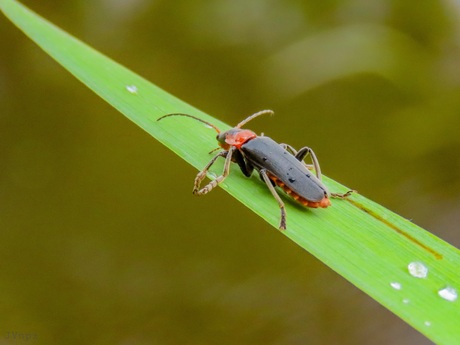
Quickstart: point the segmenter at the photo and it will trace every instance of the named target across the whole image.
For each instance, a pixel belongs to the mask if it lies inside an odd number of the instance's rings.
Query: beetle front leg
[[[217,154],[217,155],[213,157],[209,163],[197,174],[195,179],[194,181],[193,194],[198,194],[198,193],[202,180],[206,178],[207,173],[209,169],[215,162],[219,157],[226,157],[228,153],[228,151],[222,151]]]
[[[279,227],[280,230],[285,230],[286,228],[286,217],[285,206],[272,183],[272,182],[268,176],[266,169],[261,169],[259,172],[260,175],[265,182],[270,191],[278,203],[280,208],[281,214],[280,222]]]
[[[196,177],[193,190],[193,194],[198,195],[203,195],[208,193],[227,177],[229,173],[230,168],[230,164],[232,160],[232,156],[235,149],[234,147],[230,147],[229,151],[223,151],[216,155]],[[206,177],[207,172],[212,165],[219,157],[226,157],[223,173],[215,179],[208,183],[207,185],[200,189],[200,185],[202,180]]]

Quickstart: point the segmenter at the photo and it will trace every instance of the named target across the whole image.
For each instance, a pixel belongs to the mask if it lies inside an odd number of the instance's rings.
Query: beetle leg
[[[330,193],[331,196],[335,198],[338,198],[343,199],[347,197],[356,192],[356,190],[350,190],[345,193]]]
[[[294,149],[291,145],[283,143],[281,143],[280,146],[282,147],[293,155],[296,156],[297,154],[297,150]]]
[[[246,177],[250,177],[252,174],[254,167],[251,163],[245,160],[243,155],[240,150],[235,150],[232,159],[232,161],[238,164],[240,168],[240,169]]]
[[[299,152],[292,147],[292,146],[288,144],[283,143],[279,145],[282,146],[282,147],[293,155],[295,156],[295,158],[302,162],[305,155],[309,153],[307,152],[303,154],[299,158]],[[306,167],[310,170],[314,169],[314,165],[310,164],[305,164],[307,163],[303,162]]]
[[[276,183],[272,180],[270,178],[271,185],[274,187],[276,187]],[[264,182],[266,182],[262,175],[259,173],[259,175],[260,179]]]
[[[215,162],[219,157],[227,157],[228,151],[222,151],[217,154],[217,155],[213,157],[209,163],[198,173],[195,179],[194,183],[193,194],[197,194],[198,191],[201,183],[204,178],[206,178],[206,175],[209,169]]]
[[[284,230],[286,229],[286,217],[285,206],[283,202],[278,194],[275,189],[270,178],[268,177],[266,169],[261,169],[259,172],[260,175],[265,182],[271,193],[278,203],[280,208],[281,213],[281,217],[279,227],[279,229]]]
[[[316,175],[321,181],[321,172],[320,168],[319,163],[314,152],[311,148],[307,147],[304,147],[299,150],[295,156],[297,159],[302,160],[306,157],[305,156],[309,154],[312,160]],[[350,190],[345,193],[330,193],[331,196],[335,198],[339,198],[343,199],[349,196],[353,193],[357,191],[354,190]]]
[[[216,155],[206,166],[203,170],[199,172],[195,179],[194,187],[193,190],[193,194],[198,195],[203,195],[208,193],[227,177],[230,169],[230,165],[235,148],[233,146],[227,151],[223,151]],[[206,174],[211,165],[221,156],[226,158],[224,165],[224,169],[222,174],[207,184],[207,185],[200,189],[200,185],[202,180],[206,177]]]
[[[321,172],[318,160],[314,152],[311,148],[307,147],[303,147],[298,151],[294,149],[291,145],[282,143],[284,144],[280,144],[283,148],[290,152],[294,155],[296,159],[302,162],[307,155],[310,155],[312,160],[313,165],[304,164],[309,168],[309,169],[314,168],[317,177],[321,180]]]
[[[312,159],[313,165],[304,164],[310,169],[314,168],[316,172],[316,176],[321,180],[321,173],[319,163],[312,149],[308,147],[305,147],[297,151],[289,144],[282,143],[281,146],[289,152],[293,154],[299,161],[303,161],[303,160],[309,153]],[[350,190],[345,193],[330,193],[331,196],[335,198],[339,198],[343,199],[347,197],[356,192],[355,190]]]
[[[319,162],[314,152],[311,148],[307,147],[302,147],[295,155],[295,156],[299,161],[303,161],[304,158],[308,155],[310,155],[312,161],[316,176],[320,181],[321,179],[321,171],[320,167]]]

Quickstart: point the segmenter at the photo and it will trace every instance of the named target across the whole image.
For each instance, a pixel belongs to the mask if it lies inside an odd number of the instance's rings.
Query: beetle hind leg
[[[281,146],[290,153],[295,156],[296,159],[304,163],[309,170],[314,169],[317,177],[321,180],[321,172],[318,160],[313,150],[308,147],[304,147],[297,151],[292,146],[288,144],[282,143]],[[330,193],[330,197],[344,199],[348,197],[352,194],[358,192],[355,190],[350,190],[344,193]],[[307,164],[302,160],[308,155],[310,155],[313,164],[311,165]]]
[[[273,187],[272,181],[268,176],[266,169],[260,169],[259,173],[261,177],[264,181],[275,199],[278,203],[280,209],[281,215],[279,227],[280,230],[285,230],[286,228],[286,216],[285,205],[276,191],[274,185]]]
[[[281,146],[289,152],[293,154],[297,160],[304,163],[306,167],[310,170],[313,168],[315,170],[315,174],[318,179],[321,180],[321,171],[320,167],[319,162],[314,152],[311,148],[307,147],[304,147],[297,151],[291,145],[287,144],[280,144]],[[304,158],[308,155],[310,155],[313,164],[311,165],[307,164],[303,162]]]
[[[331,197],[337,198],[344,199],[348,197],[352,194],[358,192],[355,190],[348,190],[347,192],[343,193],[330,193]]]
[[[280,143],[279,145],[284,148],[284,149],[288,151],[295,156],[297,154],[297,150],[294,149],[293,146],[290,145],[285,143]]]

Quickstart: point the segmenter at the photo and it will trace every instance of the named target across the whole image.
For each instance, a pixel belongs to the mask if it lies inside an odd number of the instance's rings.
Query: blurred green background
[[[428,340],[280,234],[220,189],[201,199],[191,194],[195,171],[79,83],[2,17],[0,32],[0,344],[12,344],[7,332],[36,334],[41,344],[431,344]],[[308,145],[316,151],[324,173],[417,223],[458,247],[460,242],[457,226],[460,220],[460,4],[456,0],[411,2],[382,0],[269,1],[253,0],[175,1],[63,0],[42,2],[25,0],[25,4],[72,34],[180,98],[232,125],[260,109],[274,109],[277,116],[253,122],[250,128],[297,147]]]

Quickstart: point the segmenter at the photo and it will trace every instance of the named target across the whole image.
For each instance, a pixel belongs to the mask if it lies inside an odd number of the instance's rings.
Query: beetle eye
[[[223,133],[219,133],[216,137],[217,141],[221,143],[224,143],[225,141],[225,137],[226,137],[225,133],[227,132]]]

